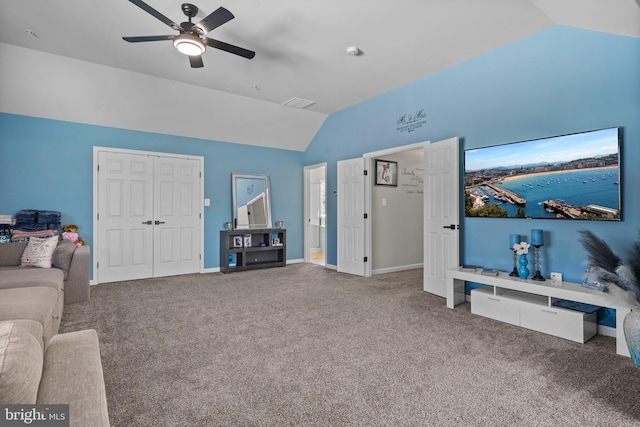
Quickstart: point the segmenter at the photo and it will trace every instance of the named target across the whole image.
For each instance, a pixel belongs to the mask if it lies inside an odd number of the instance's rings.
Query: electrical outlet
[[[561,284],[562,282],[562,274],[557,272],[551,272],[551,282],[554,284]]]

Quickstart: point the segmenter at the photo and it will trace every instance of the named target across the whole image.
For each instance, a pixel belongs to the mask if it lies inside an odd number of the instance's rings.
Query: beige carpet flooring
[[[295,264],[288,267],[228,274],[201,274],[97,285],[91,289],[91,301],[65,307],[62,332],[94,327],[99,335],[112,426],[536,426],[640,426],[640,371],[629,358],[616,355],[614,338],[598,336],[583,345],[472,315],[467,302],[450,311],[444,299],[422,292],[422,270],[407,271],[362,278],[341,274],[313,264]]]

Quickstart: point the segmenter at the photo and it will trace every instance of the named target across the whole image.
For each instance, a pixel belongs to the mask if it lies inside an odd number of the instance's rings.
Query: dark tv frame
[[[622,163],[622,127],[605,128],[482,147],[465,149],[464,156],[463,180],[465,199],[465,217],[510,218],[590,220],[595,221],[622,221],[622,188],[623,184]],[[526,198],[516,191],[501,192],[500,178],[512,178],[518,176],[552,180],[554,175],[561,173],[566,175],[558,175],[557,184],[568,182],[565,177],[570,176],[578,181],[577,174],[593,174],[582,183],[596,182],[600,178],[609,182],[616,187],[618,208],[607,206],[602,210],[596,202],[580,205],[572,203],[569,197],[539,201],[527,212]],[[593,147],[586,144],[599,134],[599,133],[617,132],[616,142],[617,152],[597,155],[592,154]],[[474,202],[480,196],[486,205],[496,205],[487,209],[471,210],[467,207],[467,202]],[[505,216],[500,202],[518,206],[517,214]],[[556,160],[535,161],[536,154],[550,155],[559,150]],[[480,155],[491,158],[491,163],[486,167],[481,167],[477,160]],[[569,158],[560,159],[562,146],[565,154],[573,148],[581,150]],[[609,172],[599,172],[599,168],[609,168],[617,166],[617,179]],[[512,161],[519,152],[523,161],[518,165]],[[613,140],[606,139],[611,143],[601,143],[602,148],[613,144]],[[531,182],[524,186],[523,193],[527,194],[527,186],[533,186]],[[477,166],[469,166],[472,159]],[[546,211],[541,213],[540,206]],[[539,181],[537,185],[546,185]]]

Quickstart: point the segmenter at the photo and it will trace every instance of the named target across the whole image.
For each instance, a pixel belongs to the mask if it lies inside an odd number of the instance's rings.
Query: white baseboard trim
[[[597,334],[610,337],[616,337],[616,328],[611,327],[603,325],[598,325],[597,330]]]
[[[325,268],[326,268],[337,271],[337,265],[325,264]]]
[[[395,272],[423,268],[423,263],[420,263],[416,264],[408,265],[392,267],[380,269],[372,270],[372,275],[374,275]]]
[[[218,267],[214,267],[216,268],[206,268],[200,273],[204,274],[209,273],[213,273],[220,272],[220,268]],[[291,260],[287,260],[286,264],[290,264],[303,263],[304,261],[304,259],[293,259]]]

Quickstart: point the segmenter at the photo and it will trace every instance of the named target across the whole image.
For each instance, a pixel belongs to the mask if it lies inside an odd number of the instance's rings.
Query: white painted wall
[[[298,109],[138,73],[123,70],[6,44],[0,44],[0,112],[82,123],[236,143],[304,151],[326,118],[327,114]]]
[[[423,203],[424,149],[419,149],[410,151],[383,156],[382,160],[398,161],[398,187],[376,186],[372,181],[371,208],[372,270],[373,274],[420,266],[423,262]],[[375,171],[375,159],[373,159],[370,170]],[[372,180],[376,178],[373,172]]]

